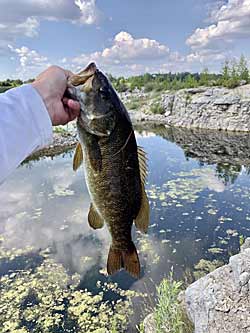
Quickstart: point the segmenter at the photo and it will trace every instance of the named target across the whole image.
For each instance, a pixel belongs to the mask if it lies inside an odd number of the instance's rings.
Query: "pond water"
[[[150,293],[160,281],[172,271],[176,279],[181,279],[186,283],[190,283],[208,269],[208,261],[218,266],[227,261],[229,256],[239,251],[239,238],[250,236],[250,136],[246,134],[229,134],[221,132],[197,131],[168,128],[161,126],[149,126],[136,129],[138,145],[143,146],[148,155],[149,174],[146,187],[151,209],[151,220],[148,234],[144,235],[133,229],[133,236],[138,249],[142,268],[141,280],[134,280],[124,270],[111,277],[105,276],[106,262],[110,241],[110,237],[106,228],[94,232],[88,225],[87,218],[90,201],[84,180],[83,169],[74,174],[72,170],[72,151],[56,157],[32,161],[19,167],[11,177],[1,186],[0,197],[0,323],[3,332],[39,332],[38,324],[48,328],[48,332],[78,332],[73,324],[58,324],[58,329],[50,323],[55,320],[68,321],[62,308],[67,305],[67,288],[74,286],[75,290],[88,290],[95,294],[98,289],[98,285],[116,281],[118,288]],[[131,317],[130,332],[145,315],[144,302],[139,298],[134,303],[134,313]],[[120,297],[109,291],[104,295],[104,300]],[[39,302],[34,295],[43,300],[43,307],[39,306]],[[55,318],[55,313],[60,314],[62,318]],[[52,295],[50,300],[44,300],[48,295]],[[41,322],[46,317],[46,323]]]

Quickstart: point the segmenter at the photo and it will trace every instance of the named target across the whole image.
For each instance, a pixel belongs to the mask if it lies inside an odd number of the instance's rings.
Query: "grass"
[[[164,114],[165,112],[165,110],[163,106],[158,102],[156,103],[151,105],[150,110],[151,113],[156,114]]]
[[[154,312],[154,317],[156,325],[156,333],[168,332],[169,333],[189,333],[193,332],[193,328],[190,322],[186,316],[178,299],[178,296],[182,289],[182,282],[178,282],[173,280],[171,275],[169,279],[163,279],[158,287],[156,288],[157,292],[157,303]]]
[[[136,97],[134,97],[129,100],[129,101],[125,103],[126,108],[129,110],[138,110],[142,108],[145,104],[147,101],[145,99]]]
[[[169,278],[165,278],[160,282],[159,286],[156,286],[156,297],[155,301],[151,300],[147,300],[151,303],[150,308],[148,302],[143,306],[150,311],[148,312],[153,314],[153,318],[150,321],[150,329],[154,329],[154,333],[194,333],[194,328],[192,324],[188,318],[179,299],[179,295],[181,291],[183,291],[184,287],[183,283],[174,280],[172,271]],[[144,321],[137,326],[138,333],[145,333]]]

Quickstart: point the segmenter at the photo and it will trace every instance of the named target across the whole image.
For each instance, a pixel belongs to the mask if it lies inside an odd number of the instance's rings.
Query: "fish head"
[[[69,92],[80,102],[81,110],[78,120],[78,125],[90,133],[99,136],[109,136],[115,127],[118,113],[117,110],[117,106],[120,106],[120,100],[108,79],[100,70],[98,70],[95,64],[91,63],[86,69],[77,74],[72,76],[69,80]]]

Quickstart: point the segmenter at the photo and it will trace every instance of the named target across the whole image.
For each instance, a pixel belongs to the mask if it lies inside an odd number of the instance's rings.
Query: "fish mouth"
[[[68,81],[68,86],[74,86],[74,87],[82,85],[81,90],[85,92],[90,92],[88,91],[92,89],[92,84],[94,76],[97,70],[96,64],[93,62],[92,62],[83,70],[78,73],[71,76]]]

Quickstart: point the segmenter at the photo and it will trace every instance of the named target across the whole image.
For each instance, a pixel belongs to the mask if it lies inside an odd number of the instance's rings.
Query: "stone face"
[[[189,317],[195,326],[195,333],[236,333],[245,333],[250,332],[250,293],[249,289],[250,273],[250,239],[247,239],[244,246],[242,246],[240,253],[230,258],[229,264],[219,268],[213,272],[195,282],[188,287],[185,293],[185,301],[187,313]]]
[[[145,318],[143,323],[144,325],[144,333],[155,333],[156,331],[156,326],[153,313],[150,314]]]
[[[185,89],[178,91],[174,94],[170,93],[163,94],[163,106],[165,109],[165,119],[168,124],[180,127],[224,130],[237,131],[250,131],[250,84],[230,90],[222,87]]]

